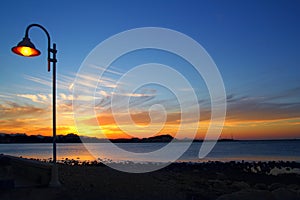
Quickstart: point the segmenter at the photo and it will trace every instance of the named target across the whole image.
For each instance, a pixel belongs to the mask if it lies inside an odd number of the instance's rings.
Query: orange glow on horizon
[[[225,122],[220,139],[229,138],[245,140],[250,139],[283,139],[288,138],[292,139],[296,138],[300,139],[300,122],[299,124],[300,119],[283,119],[285,120],[255,121],[245,121],[229,120]],[[88,124],[84,126],[84,133],[78,133],[75,125],[68,126],[66,122],[58,126],[57,127],[57,135],[65,135],[71,133],[93,137],[114,139],[119,138],[131,138],[136,137],[141,138],[150,136],[138,132],[134,132],[134,126],[131,128],[133,132],[129,135],[125,133],[114,123],[109,120],[100,126],[93,126]],[[8,126],[2,126],[0,132],[7,133],[25,133],[28,135],[39,135],[52,136],[52,128],[48,120],[47,122],[48,126],[41,124],[33,125],[36,121],[30,120],[27,125],[25,122],[19,121],[19,123],[24,125]],[[175,136],[178,130],[178,124],[177,126],[172,123],[167,123],[156,135],[168,134]],[[198,130],[196,137],[198,139],[204,139],[209,124],[209,120],[201,121]],[[192,138],[192,135],[187,129],[186,134],[186,138]]]
[[[135,137],[142,138],[165,134],[169,134],[174,137],[179,129],[180,121],[180,113],[169,113],[165,123],[160,131],[152,131],[160,125],[154,123],[152,129],[148,127],[150,120],[148,113],[144,112],[134,113],[130,115],[136,124],[121,121],[121,126],[129,130],[128,134],[122,131],[114,119],[114,117],[111,112],[101,113],[97,118],[99,124],[93,124],[93,116],[79,120],[82,126],[81,130],[77,130],[71,110],[71,106],[66,104],[58,104],[57,125],[57,135],[65,135],[71,133],[77,134],[81,136],[116,139],[117,138],[131,138]],[[250,139],[289,139],[300,138],[300,118],[264,119],[255,120],[252,118],[247,120],[247,117],[244,113],[235,118],[228,116],[225,122],[220,138],[229,138],[245,140]],[[3,111],[3,117],[0,121],[0,133],[25,133],[28,135],[39,135],[52,136],[52,132],[51,107],[39,107],[24,105],[13,105],[0,105]],[[210,124],[209,117],[202,115],[198,128],[196,138],[199,139],[204,139],[205,135]],[[188,122],[184,126],[184,137],[177,139],[182,139],[187,138],[191,139],[195,136],[191,131],[190,127],[194,122]],[[143,130],[147,130],[146,134]]]

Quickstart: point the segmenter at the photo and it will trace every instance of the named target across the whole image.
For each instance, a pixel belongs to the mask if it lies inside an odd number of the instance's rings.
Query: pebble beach
[[[81,163],[70,161],[58,164],[58,170],[61,187],[53,188],[45,186],[33,187],[21,187],[6,189],[1,189],[0,200],[35,199],[41,199],[45,200],[56,199],[61,200],[92,199],[121,199],[125,200],[140,199],[189,199],[193,200],[200,199],[216,199],[220,200],[231,199],[300,199],[300,176],[299,171],[300,167],[300,163],[279,161],[269,162],[220,162],[216,161],[212,162],[196,163],[174,163],[162,169],[153,172],[145,173],[130,173],[122,172],[112,169],[101,163],[97,162],[87,162]]]

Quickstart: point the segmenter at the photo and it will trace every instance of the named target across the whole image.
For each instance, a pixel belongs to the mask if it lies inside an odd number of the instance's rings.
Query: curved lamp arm
[[[48,64],[48,71],[50,71],[50,62],[57,62],[56,57],[55,55],[57,51],[56,49],[56,45],[54,42],[53,46],[53,50],[50,46],[51,42],[51,40],[50,36],[47,30],[42,25],[36,24],[29,24],[31,25],[27,26],[25,33],[25,38],[29,38],[29,32],[30,28],[34,27],[38,27],[44,31],[47,37],[48,43],[48,58],[47,56]],[[54,56],[52,59],[50,56],[50,52],[54,54]]]

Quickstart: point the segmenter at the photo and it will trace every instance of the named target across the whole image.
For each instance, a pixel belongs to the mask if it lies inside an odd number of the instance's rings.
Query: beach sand
[[[282,173],[275,175],[270,174],[271,170],[275,168],[288,171],[300,168],[300,163],[290,162],[261,162],[257,163],[217,162],[209,162],[205,163],[176,163],[157,171],[148,173],[137,174],[121,172],[110,168],[101,163],[84,165],[64,164],[59,164],[58,167],[59,176],[62,186],[58,188],[40,187],[23,187],[8,189],[1,189],[0,194],[0,200],[36,199],[49,200],[55,199],[59,200],[106,199],[123,199],[121,200],[150,199],[189,199],[193,200],[202,199],[261,199],[300,199],[300,175],[296,173]]]

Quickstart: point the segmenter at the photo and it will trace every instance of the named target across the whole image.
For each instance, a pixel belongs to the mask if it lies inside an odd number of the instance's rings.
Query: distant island
[[[32,135],[28,135],[24,133],[9,134],[1,133],[0,134],[0,143],[52,143],[53,141],[52,136]],[[102,139],[94,137],[81,136],[81,137],[76,134],[70,133],[71,134],[63,135],[58,135],[57,138],[56,142],[59,143],[83,143],[81,142],[88,143],[101,143],[108,142],[108,140],[106,139]],[[166,134],[168,135],[162,135],[146,138],[128,138],[110,139],[111,142],[116,143],[139,143],[160,142],[169,142],[173,140],[174,138],[170,135]]]
[[[0,144],[7,143],[52,143],[53,141],[52,136],[32,135],[28,135],[24,133],[8,134],[4,133],[0,133]],[[163,142],[167,143],[172,141],[174,138],[174,141],[179,142],[191,141],[191,139],[184,139],[180,140],[176,139],[170,135],[168,134],[164,134],[166,135],[161,135],[145,138],[126,138],[110,139],[111,142],[116,143],[150,143]],[[78,136],[77,134],[71,133],[70,134],[64,135],[58,135],[57,138],[56,142],[59,143],[103,143],[108,142],[108,140],[94,137],[82,136]],[[217,141],[235,141],[237,140],[229,139],[221,139]],[[196,139],[192,141],[195,142],[201,142],[204,140],[198,140]]]

